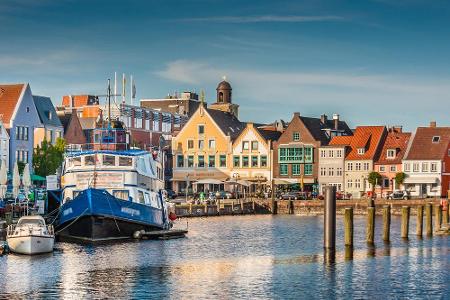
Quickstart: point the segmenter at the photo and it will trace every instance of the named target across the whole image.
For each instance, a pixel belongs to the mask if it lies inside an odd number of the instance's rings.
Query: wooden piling
[[[353,224],[353,208],[345,208],[344,215],[344,238],[345,246],[348,247],[353,247],[353,233],[354,229]]]
[[[253,213],[256,213],[255,208],[256,208],[255,204],[255,200],[253,198],[252,203],[252,209]]]
[[[384,206],[383,207],[383,241],[388,242],[390,241],[390,230],[391,216],[391,212],[390,205],[386,205]]]
[[[435,230],[439,230],[441,229],[442,219],[442,208],[440,204],[436,204],[434,208],[435,212]]]
[[[244,214],[244,201],[242,198],[240,201],[241,214]]]
[[[426,219],[425,223],[426,229],[425,228],[427,237],[428,236],[432,236],[433,229],[432,218],[432,205],[431,203],[427,203],[425,207],[425,215]]]
[[[192,211],[193,213],[192,208],[193,204],[191,203],[189,203],[189,214],[192,215]]]
[[[368,207],[367,210],[367,222],[366,235],[366,239],[367,243],[372,244],[374,244],[374,240],[375,224],[375,207]]]
[[[220,215],[220,199],[217,199],[216,203],[217,207],[216,206],[217,214]]]
[[[289,203],[289,208],[288,213],[290,214],[294,214],[294,204],[293,200],[290,200]]]
[[[205,203],[204,206],[204,211],[205,215],[208,215],[208,204]]]
[[[416,231],[416,235],[420,237],[422,237],[423,233],[423,206],[421,205],[419,206],[417,206],[417,214]]]
[[[401,233],[401,237],[405,239],[408,239],[409,227],[410,207],[408,206],[403,206],[402,209],[402,214]]]
[[[234,200],[232,200],[231,205],[231,214],[234,214]]]
[[[324,248],[330,250],[334,252],[335,248],[336,232],[336,186],[327,186],[325,194],[324,229]]]
[[[443,226],[448,227],[449,219],[449,205],[448,201],[445,201],[443,208],[443,219],[442,224],[443,222]]]

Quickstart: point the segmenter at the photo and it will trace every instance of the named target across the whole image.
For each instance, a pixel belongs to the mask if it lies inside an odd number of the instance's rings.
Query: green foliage
[[[401,172],[397,173],[395,177],[395,181],[397,185],[402,185],[404,183],[404,179],[405,180],[407,175],[405,173]]]
[[[24,170],[26,164],[23,162],[19,161],[17,162],[19,174],[23,174],[23,170]]]
[[[368,181],[372,186],[372,190],[374,190],[376,185],[380,185],[381,184],[382,176],[381,177],[380,173],[374,171],[370,173],[368,177]]]
[[[60,167],[64,159],[65,142],[63,138],[58,138],[54,146],[46,140],[43,141],[40,146],[36,147],[33,154],[33,166],[35,174],[45,177],[45,176],[55,174],[58,167]]]

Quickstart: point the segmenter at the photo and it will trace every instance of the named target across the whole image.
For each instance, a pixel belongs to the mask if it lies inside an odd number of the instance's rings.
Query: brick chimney
[[[339,126],[339,114],[333,114],[334,128],[336,130],[338,130]]]
[[[437,124],[436,121],[431,121],[429,125],[430,128],[436,128]]]
[[[327,120],[327,115],[326,114],[322,114],[320,120],[321,118],[321,123],[325,124]]]

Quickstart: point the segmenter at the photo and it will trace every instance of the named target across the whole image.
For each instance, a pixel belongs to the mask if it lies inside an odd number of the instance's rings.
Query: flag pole
[[[130,102],[132,106],[133,104],[133,77],[134,76],[130,75]]]
[[[125,98],[126,84],[126,80],[125,75],[123,72],[122,81],[122,103],[125,104]]]

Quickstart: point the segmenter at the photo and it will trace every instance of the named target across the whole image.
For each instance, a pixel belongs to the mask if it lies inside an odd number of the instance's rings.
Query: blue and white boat
[[[169,229],[170,223],[162,189],[162,182],[158,177],[157,164],[152,154],[146,151],[138,150],[125,150],[121,151],[103,150],[93,150],[68,154],[65,159],[61,180],[63,191],[63,201],[60,211],[57,229],[61,240],[75,240],[89,242],[94,242],[118,239],[127,239],[132,237],[134,233],[141,230],[150,231],[154,230]]]

